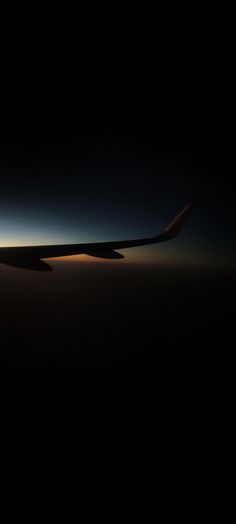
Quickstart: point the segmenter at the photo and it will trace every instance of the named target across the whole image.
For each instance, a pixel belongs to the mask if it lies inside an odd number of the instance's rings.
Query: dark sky
[[[200,90],[194,83],[181,88],[166,90],[148,82],[139,89],[117,85],[106,85],[107,89],[81,89],[60,96],[38,91],[13,100],[9,95],[2,107],[0,125],[0,178],[1,182],[0,203],[1,245],[13,245],[82,242],[135,238],[156,234],[190,201],[196,201],[195,209],[180,237],[167,245],[126,251],[127,260],[169,264],[223,265],[227,267],[235,265],[235,257],[233,237],[235,226],[234,206],[235,194],[232,124],[230,100],[225,91],[212,90],[211,84]]]
[[[132,23],[127,23],[130,46],[125,45],[122,23],[114,37],[116,48],[112,44],[112,35],[104,35],[104,50],[100,46],[103,36],[99,20],[95,21],[99,34],[94,37],[90,16],[85,38],[79,39],[83,18],[76,17],[76,29],[72,29],[71,12],[68,41],[63,26],[58,24],[60,36],[54,39],[51,27],[52,53],[45,44],[47,62],[43,55],[44,33],[42,25],[38,39],[39,55],[28,38],[25,52],[16,57],[24,32],[14,46],[15,64],[8,58],[12,76],[2,75],[11,85],[0,98],[0,246],[32,244],[47,244],[131,239],[158,234],[189,201],[195,202],[192,214],[177,238],[163,244],[124,251],[125,259],[114,263],[91,258],[91,263],[67,260],[52,262],[54,272],[33,272],[0,265],[2,303],[0,368],[1,412],[10,418],[79,420],[80,407],[144,407],[162,430],[165,425],[160,423],[161,409],[172,422],[174,411],[178,420],[174,427],[179,427],[179,413],[182,408],[189,429],[189,417],[205,411],[207,421],[214,409],[219,422],[219,410],[232,412],[232,356],[234,347],[235,285],[235,115],[234,60],[227,17],[227,34],[223,35],[221,19],[217,25],[211,12],[207,23],[205,10],[198,12],[206,27],[207,47],[203,39],[202,24],[198,24],[189,44],[197,9],[192,13],[184,11],[182,19],[190,35],[185,35],[177,19],[172,19],[177,33],[172,33],[170,12],[166,20],[155,15],[153,28],[149,10],[147,22],[136,23],[132,11]],[[114,32],[114,19],[111,15],[106,24]],[[22,60],[27,56],[25,73]]]

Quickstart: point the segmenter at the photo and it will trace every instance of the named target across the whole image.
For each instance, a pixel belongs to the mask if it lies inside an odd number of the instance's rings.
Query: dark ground
[[[234,311],[236,284],[236,273],[217,270],[191,269],[166,269],[149,266],[98,263],[56,262],[52,273],[34,273],[0,266],[1,294],[1,317],[0,321],[1,339],[0,375],[1,385],[1,417],[14,420],[79,420],[80,408],[144,408],[156,416],[160,413],[191,413],[195,411],[207,413],[232,410],[232,356],[235,336]]]

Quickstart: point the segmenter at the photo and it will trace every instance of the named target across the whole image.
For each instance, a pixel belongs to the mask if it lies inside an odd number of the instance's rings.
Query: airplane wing
[[[100,258],[109,259],[119,259],[125,256],[115,250],[119,249],[123,249],[140,246],[163,242],[174,238],[178,233],[187,219],[193,206],[189,203],[170,224],[166,228],[162,233],[154,237],[131,240],[89,243],[71,244],[57,245],[35,246],[10,247],[0,248],[0,262],[4,264],[21,268],[45,271],[53,269],[41,259],[45,259],[80,254],[84,254]]]

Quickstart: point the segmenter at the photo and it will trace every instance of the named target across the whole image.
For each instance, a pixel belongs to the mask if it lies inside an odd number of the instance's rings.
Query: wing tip
[[[175,237],[183,226],[187,220],[189,216],[192,211],[194,205],[193,202],[189,202],[175,218],[165,229],[163,233],[166,239],[170,239]]]

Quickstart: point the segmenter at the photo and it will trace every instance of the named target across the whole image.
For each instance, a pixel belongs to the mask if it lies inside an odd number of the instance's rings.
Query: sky
[[[64,19],[57,38],[50,29],[51,54],[41,27],[36,47],[29,37],[25,51],[20,49],[23,31],[15,44],[11,37],[6,40],[3,55],[7,57],[10,74],[2,72],[0,108],[0,247],[123,240],[156,235],[190,202],[194,203],[193,211],[177,238],[165,243],[120,251],[125,255],[124,260],[104,261],[83,256],[50,261],[54,271],[44,273],[0,265],[2,307],[1,312],[1,347],[0,358],[1,416],[43,420],[80,420],[79,407],[144,407],[160,429],[164,427],[160,417],[161,410],[172,424],[174,410],[179,422],[180,408],[184,410],[184,420],[189,422],[189,415],[216,413],[218,421],[220,409],[232,413],[232,360],[234,341],[236,247],[235,242],[236,217],[235,150],[235,93],[233,48],[228,20],[223,32],[222,10],[218,21],[200,10],[195,33],[196,7],[193,15],[189,12],[183,17],[184,27],[172,16],[156,18],[152,28],[149,10],[147,20],[133,20],[127,27],[127,44],[123,26],[128,18],[122,12],[117,34],[115,30],[115,17],[109,16],[108,36],[96,18],[97,35],[89,17],[85,36],[69,24],[70,34],[67,40]],[[14,54],[7,56],[12,40]]]
[[[101,101],[92,103],[88,97],[84,106],[72,97],[61,105],[51,105],[47,99],[38,104],[31,100],[20,111],[18,106],[6,110],[0,121],[0,246],[30,245],[121,240],[157,235],[189,201],[195,203],[192,214],[179,237],[169,243],[161,245],[131,249],[124,252],[126,262],[160,265],[228,267],[235,267],[235,251],[233,239],[235,224],[233,209],[235,187],[229,175],[232,168],[232,155],[230,133],[225,131],[226,117],[222,107],[215,113],[214,101],[209,105],[198,100],[198,106],[189,105],[189,100],[177,104],[144,99],[138,107],[135,100],[110,105]],[[69,261],[88,261],[88,257],[70,257]]]

